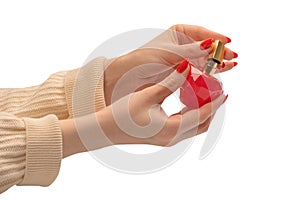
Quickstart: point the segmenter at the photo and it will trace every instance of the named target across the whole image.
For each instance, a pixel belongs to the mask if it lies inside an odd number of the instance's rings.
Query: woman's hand
[[[209,30],[199,26],[185,25],[175,25],[166,31],[138,49],[127,54],[108,61],[104,74],[105,96],[106,104],[109,105],[127,94],[131,93],[160,82],[171,73],[181,60],[187,58],[196,66],[201,67],[206,64],[208,55],[211,50],[212,41],[215,39],[219,39],[225,44],[231,41],[229,38],[223,35]],[[225,60],[228,61],[221,64],[217,72],[223,72],[232,69],[237,63],[229,61],[238,55],[227,47],[225,50]]]
[[[183,84],[190,69],[188,62],[182,62],[171,74],[159,83],[151,86],[139,91],[126,95],[111,105],[99,111],[95,114],[75,119],[68,120],[61,123],[64,141],[64,157],[69,155],[88,150],[92,150],[116,144],[149,144],[163,146],[168,146],[173,145],[185,139],[207,131],[211,120],[214,114],[226,99],[224,95],[222,95],[214,101],[205,105],[198,109],[190,110],[184,109],[180,112],[171,116],[167,116],[161,107],[161,102],[176,90]],[[93,124],[94,118],[98,124]],[[78,132],[76,133],[75,124]]]

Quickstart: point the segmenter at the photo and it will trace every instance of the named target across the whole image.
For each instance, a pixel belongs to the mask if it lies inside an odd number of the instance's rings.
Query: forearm
[[[113,145],[112,138],[109,137],[100,126],[99,112],[94,113],[80,117],[60,121],[60,127],[62,132],[63,144],[63,156],[64,158],[78,153],[95,150],[108,146]],[[102,122],[104,119],[102,117]]]
[[[116,144],[126,144],[143,143],[147,143],[143,140],[121,132],[114,120],[111,120],[112,114],[110,109],[103,109],[103,110],[81,117],[64,120],[59,121],[62,134],[63,146],[63,158],[79,153],[98,149]]]
[[[64,158],[77,153],[84,152],[86,151],[86,149],[81,141],[81,140],[77,132],[74,121],[73,119],[68,119],[66,120],[62,120],[60,121],[60,125],[62,133],[63,145],[63,158]]]
[[[107,136],[99,125],[99,112],[79,117],[60,121],[60,127],[62,132],[63,144],[63,156],[64,158],[75,154],[98,149],[108,146],[113,144],[110,138],[107,138]]]

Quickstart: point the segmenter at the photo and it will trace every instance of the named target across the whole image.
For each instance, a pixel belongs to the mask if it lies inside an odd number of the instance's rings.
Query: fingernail
[[[227,94],[224,99],[223,102],[224,103],[225,103],[228,97],[228,94]]]
[[[214,40],[213,38],[209,38],[209,39],[204,40],[206,41],[201,42],[200,47],[202,50],[205,50],[210,48],[211,47]]]
[[[227,41],[227,43],[230,43],[231,41],[232,40],[228,37],[226,37]]]
[[[233,66],[236,66],[238,63],[237,62],[233,62]]]
[[[233,52],[233,58],[237,58],[238,56],[239,55],[235,52]]]
[[[223,63],[217,66],[219,70],[220,69],[223,69],[225,66],[225,64],[226,63],[222,62]]]
[[[180,73],[184,72],[187,67],[188,67],[188,63],[189,63],[187,59],[186,59],[182,61],[179,65],[176,70],[177,70],[178,73]]]
[[[221,67],[222,69],[225,68],[225,63],[223,62]]]

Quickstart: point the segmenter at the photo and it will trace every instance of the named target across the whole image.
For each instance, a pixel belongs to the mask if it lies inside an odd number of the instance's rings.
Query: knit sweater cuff
[[[27,118],[23,118],[26,126],[26,162],[25,173],[24,177],[22,181],[19,185],[33,185],[48,186],[54,181],[58,174],[62,157],[62,137],[58,119],[55,115],[49,115],[39,119]]]
[[[65,83],[65,90],[68,110],[69,112],[69,118],[79,117],[99,111],[105,107],[104,88],[104,71],[106,58],[102,57],[98,57],[87,64],[81,68],[70,71],[66,74]]]

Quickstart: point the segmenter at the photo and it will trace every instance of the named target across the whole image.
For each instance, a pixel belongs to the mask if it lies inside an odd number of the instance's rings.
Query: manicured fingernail
[[[239,55],[235,52],[233,52],[233,58],[237,58],[238,56]]]
[[[185,71],[188,66],[189,63],[187,59],[186,59],[182,61],[179,65],[176,70],[177,70],[178,73],[181,73]]]
[[[223,102],[224,103],[225,103],[228,97],[228,94],[227,94],[224,99]]]
[[[209,38],[209,39],[204,40],[206,41],[201,42],[200,47],[202,50],[205,50],[210,48],[211,47],[214,40],[213,38]]]
[[[225,63],[223,62],[221,67],[222,69],[225,68]]]
[[[231,41],[232,40],[228,37],[226,37],[227,41],[227,43],[230,43]]]
[[[233,66],[236,66],[238,63],[237,62],[233,62]]]

